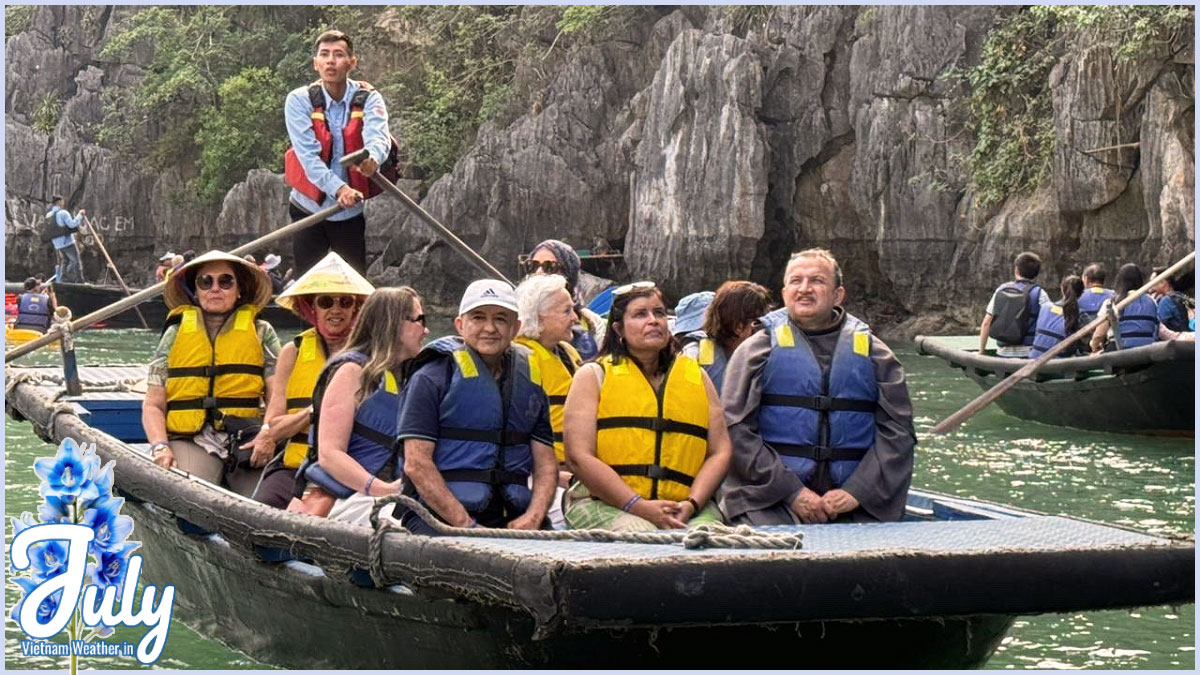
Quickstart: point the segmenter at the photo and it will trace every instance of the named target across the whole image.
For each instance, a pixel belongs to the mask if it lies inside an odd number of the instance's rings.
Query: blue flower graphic
[[[69,503],[64,501],[59,495],[53,493],[43,494],[43,503],[38,506],[39,519],[41,523],[51,523],[70,522]]]
[[[98,556],[99,563],[88,564],[88,573],[101,591],[108,586],[117,586],[117,595],[121,594],[128,567],[128,557],[140,544],[136,542],[128,542],[111,551],[101,551]]]
[[[47,624],[56,611],[64,593],[60,590],[46,598],[39,607],[35,620],[40,624]],[[15,576],[12,580],[22,588],[22,599],[15,605],[10,613],[10,618],[17,622],[22,607],[26,598],[39,584],[31,579]]]
[[[130,517],[119,515],[119,511],[124,502],[123,498],[104,500],[85,512],[81,523],[91,528],[95,534],[90,546],[93,553],[117,550],[132,530],[133,522]]]
[[[34,461],[34,472],[43,480],[44,496],[52,493],[58,495],[65,502],[70,503],[78,496],[88,479],[89,465],[85,463],[84,458],[77,443],[70,439],[64,439],[55,458],[39,458]]]
[[[30,547],[31,568],[36,580],[45,580],[65,572],[67,565],[68,549],[61,540],[52,540]]]
[[[90,462],[88,483],[81,492],[79,499],[81,509],[90,508],[112,499],[112,490],[114,481],[113,470],[115,462],[111,461],[101,468],[99,458],[89,452],[85,457],[85,463]]]

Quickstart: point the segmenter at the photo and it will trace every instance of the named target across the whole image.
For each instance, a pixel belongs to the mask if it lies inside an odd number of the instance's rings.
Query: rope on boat
[[[28,383],[34,386],[38,386],[47,384],[60,385],[64,384],[64,377],[59,373],[47,373],[17,368],[6,368],[6,385],[5,392],[7,399],[18,384]],[[124,392],[135,391],[134,386],[139,383],[141,379],[126,378],[126,379],[117,378],[108,380],[90,380],[83,383],[85,392]],[[59,392],[59,397],[66,392]]]
[[[600,543],[632,543],[669,545],[682,544],[685,549],[712,548],[743,548],[785,550],[798,550],[802,548],[803,534],[798,532],[790,533],[770,533],[758,531],[747,525],[729,526],[717,523],[706,524],[684,531],[645,531],[621,532],[599,529],[563,530],[517,530],[477,527],[469,528],[457,527],[446,524],[436,517],[419,501],[406,495],[396,494],[376,499],[370,515],[370,523],[374,529],[369,542],[369,572],[376,585],[385,586],[390,583],[384,574],[382,551],[384,535],[389,531],[405,534],[411,534],[393,518],[380,518],[381,509],[390,504],[397,504],[412,511],[441,535],[551,541],[572,541]]]

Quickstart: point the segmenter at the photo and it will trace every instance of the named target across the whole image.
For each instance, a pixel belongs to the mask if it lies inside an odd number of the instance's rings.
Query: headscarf
[[[530,253],[531,257],[539,251],[545,249],[551,253],[562,268],[562,275],[566,278],[568,289],[578,304],[578,284],[581,267],[581,259],[571,246],[559,240],[553,239],[548,239],[536,245]]]

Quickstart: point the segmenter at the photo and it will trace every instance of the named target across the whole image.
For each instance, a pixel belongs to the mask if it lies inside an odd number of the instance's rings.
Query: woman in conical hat
[[[276,298],[276,303],[301,317],[313,326],[301,333],[281,350],[272,385],[273,394],[267,405],[266,417],[273,442],[287,442],[283,453],[275,458],[266,469],[254,497],[258,501],[279,508],[286,508],[295,490],[295,471],[309,453],[308,433],[312,409],[312,390],[328,357],[342,348],[355,323],[361,305],[374,290],[373,286],[335,252],[331,252]]]
[[[242,450],[253,450],[248,458],[230,449],[230,435],[257,425],[261,418],[262,402],[269,397],[279,341],[273,327],[256,317],[271,296],[271,287],[264,271],[236,256],[213,250],[186,263],[170,276],[163,296],[170,311],[160,341],[148,368],[148,389],[143,405],[143,425],[155,462],[166,468],[177,466],[191,474],[249,496],[273,450],[266,436],[242,443]]]

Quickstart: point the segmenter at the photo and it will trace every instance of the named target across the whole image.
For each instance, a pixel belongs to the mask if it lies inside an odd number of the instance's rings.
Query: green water
[[[934,440],[923,433],[980,392],[978,387],[935,359],[917,356],[910,345],[894,345],[907,370],[922,440],[918,450],[913,486],[1047,512],[1067,514],[1134,527],[1157,534],[1194,532],[1194,441],[1087,433],[1012,419],[993,407],[976,416],[961,432]],[[1194,605],[1021,618],[988,664],[992,668],[1194,668]],[[38,498],[31,460],[55,451],[36,438],[28,425],[9,422],[5,428],[6,513],[10,516],[35,509]],[[204,638],[175,620],[159,668],[231,669],[267,667],[216,641]],[[142,362],[152,350],[157,336],[145,330],[87,332],[78,339],[81,364]],[[6,620],[6,667],[56,670],[67,667],[66,659],[20,657],[19,642],[23,635],[12,620]],[[136,666],[136,662],[114,658],[87,658],[85,667],[108,669]],[[46,352],[27,356],[21,363],[55,365],[56,353]],[[137,642],[141,628],[118,631],[114,639]],[[5,584],[6,617],[17,597],[16,586]],[[6,519],[6,550],[12,536]]]

